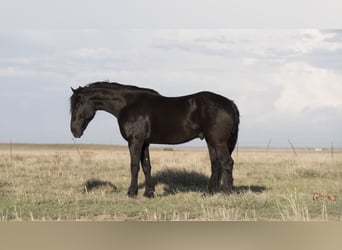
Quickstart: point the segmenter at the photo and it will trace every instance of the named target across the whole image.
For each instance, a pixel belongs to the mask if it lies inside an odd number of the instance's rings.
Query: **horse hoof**
[[[224,191],[224,194],[228,195],[233,194],[234,190],[233,186],[232,186],[228,188],[224,188],[223,193]]]
[[[127,196],[128,194],[128,197],[132,198],[136,198],[137,196],[137,192],[128,191]]]
[[[206,199],[204,198],[210,197],[214,195],[214,193],[208,192],[203,192],[201,196],[201,198]]]
[[[144,197],[150,198],[154,198],[155,196],[153,191],[147,191],[144,193]]]

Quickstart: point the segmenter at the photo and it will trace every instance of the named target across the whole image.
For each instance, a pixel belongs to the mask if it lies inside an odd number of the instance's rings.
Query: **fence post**
[[[10,138],[10,149],[9,147],[10,152],[8,153],[10,153],[9,158],[11,164],[12,162],[13,155],[12,151],[12,147],[13,141],[12,143],[12,138]]]
[[[270,138],[267,145],[266,151],[267,157],[268,155],[269,151],[272,140],[272,138]]]
[[[297,156],[297,152],[296,152],[295,148],[289,139],[288,140],[288,141],[295,155],[296,156]]]

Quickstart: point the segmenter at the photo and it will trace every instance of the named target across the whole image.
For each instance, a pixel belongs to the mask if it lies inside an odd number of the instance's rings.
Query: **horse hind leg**
[[[227,144],[223,143],[220,143],[213,146],[208,145],[209,153],[211,162],[212,172],[211,176],[209,180],[209,186],[208,184],[209,193],[212,194],[220,190],[221,179],[223,186],[223,190],[226,194],[233,192],[233,179],[232,175],[234,162],[229,152]]]
[[[225,193],[229,194],[233,192],[233,171],[234,161],[230,155],[228,155],[228,159],[226,160],[224,160],[223,167],[223,190]]]
[[[215,145],[212,145],[208,143],[208,147],[211,164],[211,172],[212,172],[210,177],[208,186],[208,190],[210,194],[213,194],[219,191],[223,172],[222,163],[220,157],[221,153],[221,149]]]
[[[213,194],[219,191],[220,184],[221,180],[222,172],[219,166],[217,161],[215,160],[216,161],[212,162],[212,173],[210,177],[208,186],[208,190],[210,194]]]

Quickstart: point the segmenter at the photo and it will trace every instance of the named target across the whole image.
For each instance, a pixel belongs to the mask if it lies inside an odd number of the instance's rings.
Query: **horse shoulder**
[[[131,103],[124,108],[118,117],[119,128],[122,135],[128,142],[133,138],[143,140],[149,136],[150,132],[150,119],[148,115],[144,110],[144,104],[138,101]]]

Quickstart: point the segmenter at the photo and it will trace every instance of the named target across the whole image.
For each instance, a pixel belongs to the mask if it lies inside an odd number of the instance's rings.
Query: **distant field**
[[[290,149],[241,149],[233,155],[235,160],[234,179],[235,193],[227,196],[222,193],[207,197],[202,195],[206,188],[210,172],[210,162],[206,148],[181,148],[161,147],[151,149],[152,174],[156,185],[156,197],[151,200],[142,196],[144,189],[144,177],[141,170],[139,174],[140,189],[137,199],[130,199],[126,195],[130,180],[129,155],[126,147],[102,145],[58,145],[0,144],[0,220],[146,220],[198,220],[202,221],[215,220],[300,220],[342,220],[342,151],[334,149],[333,156],[329,150],[303,150],[297,149],[295,153]]]

